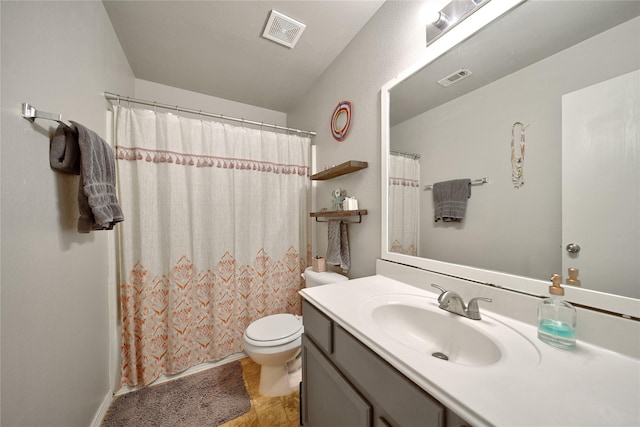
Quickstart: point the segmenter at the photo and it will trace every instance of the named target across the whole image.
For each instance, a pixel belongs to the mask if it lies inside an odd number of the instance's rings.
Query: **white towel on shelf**
[[[328,223],[328,244],[326,258],[326,263],[334,265],[339,265],[344,271],[348,271],[350,268],[350,257],[347,224],[340,220],[330,220]]]

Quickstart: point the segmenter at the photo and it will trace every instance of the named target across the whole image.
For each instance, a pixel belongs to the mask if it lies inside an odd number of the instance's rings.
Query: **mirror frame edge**
[[[390,138],[390,93],[391,89],[435,60],[450,49],[472,36],[483,28],[527,0],[502,0],[489,3],[426,48],[424,56],[381,87],[381,199],[382,209],[381,232],[381,259],[438,273],[540,297],[548,295],[549,281],[530,278],[489,270],[396,253],[389,251],[388,220],[389,216],[388,205],[388,181]],[[567,300],[578,305],[619,315],[640,319],[640,300],[593,290],[565,286]]]

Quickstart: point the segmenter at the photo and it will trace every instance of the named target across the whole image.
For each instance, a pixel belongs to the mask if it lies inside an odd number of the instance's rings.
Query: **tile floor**
[[[277,397],[271,397],[263,396],[258,393],[260,370],[260,366],[252,361],[249,357],[240,360],[242,366],[244,383],[251,399],[251,410],[247,413],[235,419],[221,425],[220,427],[299,427],[299,394],[297,391],[285,396]]]

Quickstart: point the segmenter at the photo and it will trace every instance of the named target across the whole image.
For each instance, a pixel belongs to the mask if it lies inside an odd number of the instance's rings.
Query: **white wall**
[[[53,172],[49,166],[49,138],[57,125],[52,121],[37,121],[34,125],[20,116],[21,103],[25,101],[44,111],[61,113],[64,118],[79,121],[105,138],[107,134],[107,103],[103,91],[134,93],[133,75],[101,2],[1,1],[2,70],[1,219],[1,294],[2,426],[89,426],[111,388],[109,373],[109,310],[108,282],[113,279],[109,267],[108,241],[111,231],[80,234],[76,231],[78,178]]]
[[[140,99],[200,110],[207,112],[253,121],[286,126],[287,118],[285,113],[246,104],[234,101],[193,92],[140,79],[135,79],[135,95],[127,94],[119,94],[124,96],[128,95]],[[241,122],[229,121],[232,125],[241,126]],[[206,121],[215,119],[203,117]],[[144,106],[140,108],[153,108]],[[190,115],[182,113],[182,115],[188,116]]]
[[[461,223],[434,223],[432,192],[423,192],[421,197],[420,256],[459,264],[463,264],[530,277],[545,279],[553,272],[567,271],[562,269],[562,196],[561,192],[562,140],[561,95],[625,73],[640,67],[640,56],[627,54],[636,49],[640,18],[636,18],[461,97],[426,112],[390,129],[393,149],[421,154],[421,183],[425,184],[457,178],[489,178],[490,184],[472,187],[465,220]],[[512,124],[517,121],[527,124],[524,170],[525,185],[520,189],[514,189],[511,180],[510,147]],[[520,130],[517,126],[514,143],[519,144]]]
[[[315,210],[331,207],[330,194],[333,189],[340,187],[359,199],[359,208],[368,210],[369,214],[363,217],[362,223],[349,226],[351,265],[349,276],[353,278],[375,274],[375,261],[380,255],[381,202],[380,197],[380,87],[418,59],[425,50],[425,28],[418,18],[423,2],[387,1],[324,73],[299,104],[288,112],[288,124],[293,127],[318,131],[314,139],[317,155],[316,165],[320,171],[327,165],[335,165],[348,160],[368,161],[369,165],[367,169],[327,181],[316,181]],[[329,122],[334,109],[341,100],[350,100],[353,104],[353,120],[349,134],[340,144],[331,137]],[[325,255],[327,245],[327,224],[317,224],[315,228],[313,247],[314,254]]]

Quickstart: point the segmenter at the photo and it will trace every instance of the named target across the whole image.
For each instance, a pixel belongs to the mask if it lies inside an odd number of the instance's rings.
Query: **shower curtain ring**
[[[154,111],[157,115],[157,103],[155,100],[153,104],[154,110]]]

